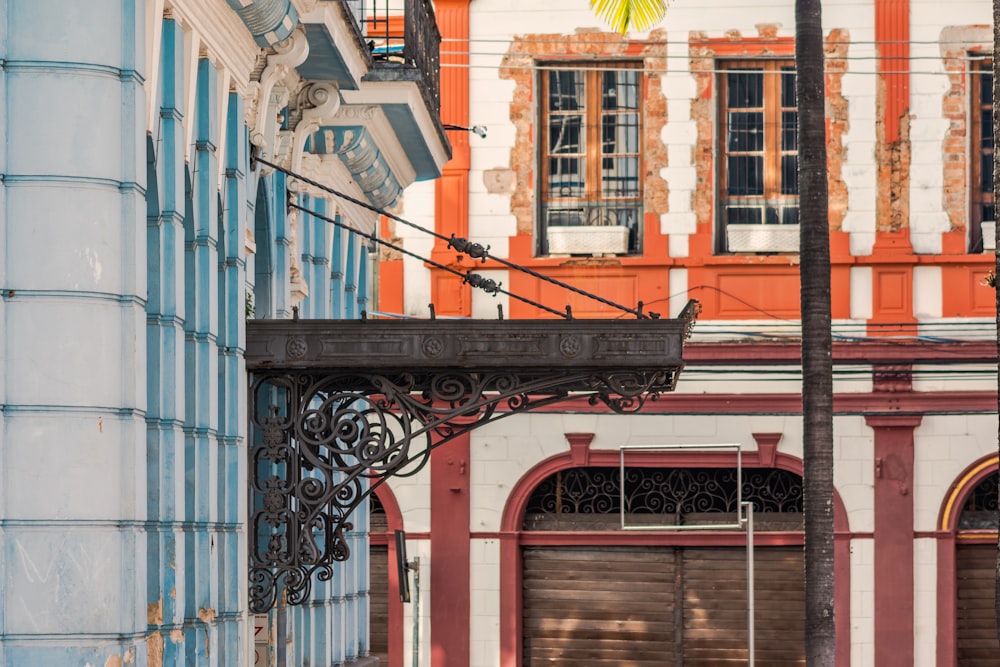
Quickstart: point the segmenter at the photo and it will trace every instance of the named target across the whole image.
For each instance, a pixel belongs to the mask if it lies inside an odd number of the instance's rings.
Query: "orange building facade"
[[[378,311],[385,315],[456,317],[521,319],[555,316],[532,302],[581,318],[634,317],[635,310],[675,317],[691,298],[703,305],[677,391],[627,418],[573,401],[549,412],[504,419],[436,452],[426,473],[379,488],[390,526],[404,528],[427,573],[420,627],[421,664],[517,667],[595,659],[697,665],[745,650],[745,627],[715,609],[696,588],[709,559],[731,572],[742,536],[730,532],[624,531],[610,523],[573,521],[565,515],[603,513],[603,508],[552,509],[542,501],[551,486],[564,501],[569,478],[593,487],[628,448],[650,448],[632,463],[640,477],[695,471],[714,485],[738,462],[711,452],[709,445],[738,444],[754,504],[784,488],[801,489],[801,404],[793,8],[723,0],[696,7],[673,3],[661,28],[620,37],[599,26],[584,4],[443,0],[435,4],[442,33],[442,121],[461,127],[486,126],[487,137],[451,130],[453,157],[433,186],[408,190],[400,215],[444,235],[476,240],[502,261],[464,256],[446,242],[385,222],[382,232],[431,262],[382,254]],[[996,408],[995,291],[982,284],[993,263],[990,4],[979,0],[943,6],[907,0],[873,0],[859,4],[828,2],[824,8],[835,378],[836,594],[838,665],[963,665],[1000,652],[993,629],[975,625],[992,590],[983,554],[996,539]],[[650,577],[662,558],[673,578],[669,628],[636,613],[592,617],[568,607],[545,611],[537,568],[564,569],[602,548],[616,566],[580,586],[592,592],[602,578],[627,592],[631,564]],[[795,503],[779,505],[757,543],[767,565],[760,576],[793,582],[801,531]],[[765,599],[759,609],[757,647],[765,664],[799,664],[796,640],[772,629],[784,619]],[[411,660],[413,610],[390,600],[389,665]],[[470,270],[494,280],[515,297],[477,293],[461,276]],[[600,302],[541,278],[539,274],[604,298]],[[716,630],[741,641],[697,643]],[[615,608],[611,592],[586,606]],[[614,651],[625,640],[646,658]]]

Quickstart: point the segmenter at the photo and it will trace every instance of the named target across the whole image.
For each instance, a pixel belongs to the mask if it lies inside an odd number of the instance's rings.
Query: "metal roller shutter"
[[[663,667],[665,656],[674,656],[674,624],[675,576],[674,554],[672,549],[643,547],[575,548],[526,547],[523,552],[524,667],[579,667],[583,665],[617,667]]]
[[[738,548],[609,547],[605,548],[556,547],[527,547],[523,549],[523,667],[611,666],[634,667],[673,665],[700,667],[747,664],[746,551]],[[756,554],[756,664],[780,667],[804,664],[804,572],[801,547],[757,549]]]
[[[995,573],[995,563],[997,548],[996,544],[960,544],[956,549],[957,595],[957,639],[959,667],[1000,667],[1000,642],[998,642],[994,609]]]

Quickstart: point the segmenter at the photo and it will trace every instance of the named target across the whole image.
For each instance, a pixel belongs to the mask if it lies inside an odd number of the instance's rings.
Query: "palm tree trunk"
[[[993,73],[992,99],[993,103],[994,173],[993,185],[994,195],[994,207],[1000,200],[1000,178],[996,178],[1000,171],[1000,152],[997,148],[1000,144],[1000,114],[997,109],[1000,102],[1000,0],[993,0],[993,18],[994,38],[992,67]],[[1000,284],[996,283],[1000,280],[1000,224],[995,225],[994,276],[993,283],[996,299],[996,325],[998,364],[998,413],[1000,413]],[[995,570],[995,617],[998,637],[1000,641],[1000,541],[998,546]],[[998,423],[998,451],[1000,451],[1000,423]],[[1000,495],[1000,485],[998,485],[998,495]]]
[[[798,112],[800,223],[803,402],[806,617],[806,664],[810,667],[833,667],[835,663],[835,643],[833,557],[833,415],[830,253],[825,122],[824,52],[820,0],[796,0],[796,88]]]

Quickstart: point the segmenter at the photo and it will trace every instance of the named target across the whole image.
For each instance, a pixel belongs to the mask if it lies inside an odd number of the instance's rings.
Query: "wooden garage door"
[[[675,555],[672,549],[646,547],[570,548],[526,547],[523,552],[523,599],[524,667],[562,667],[579,666],[640,667],[669,664],[674,654]]]
[[[674,549],[666,547],[612,548],[526,547],[523,551],[523,654],[525,667],[544,665],[552,667],[619,665],[626,667],[677,665],[700,667],[746,664],[747,654],[745,549],[734,548]],[[804,664],[804,575],[801,547],[757,549],[756,554],[756,663],[779,667]]]
[[[733,548],[688,548],[683,551],[683,663],[686,667],[702,667],[747,664],[746,550]],[[804,645],[804,626],[805,604],[802,547],[769,548],[755,549],[755,658],[757,664],[779,667],[805,664]]]
[[[961,544],[956,549],[957,596],[957,638],[959,667],[1000,667],[1000,645],[997,636],[994,606],[996,544]]]
[[[369,605],[369,630],[370,636],[369,645],[370,655],[380,658],[380,664],[387,665],[388,655],[388,550],[386,545],[371,545],[369,548],[370,562]]]

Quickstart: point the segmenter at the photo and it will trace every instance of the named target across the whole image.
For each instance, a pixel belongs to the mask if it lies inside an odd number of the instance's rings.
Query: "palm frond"
[[[631,28],[637,31],[643,31],[653,27],[665,17],[667,8],[667,0],[591,0],[591,6],[599,17],[606,22],[617,32],[624,34]]]

